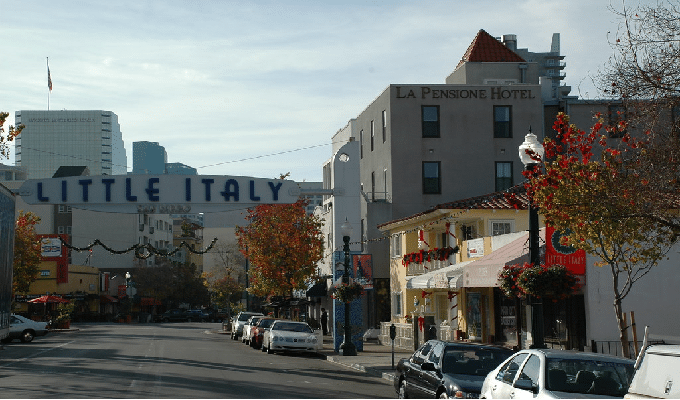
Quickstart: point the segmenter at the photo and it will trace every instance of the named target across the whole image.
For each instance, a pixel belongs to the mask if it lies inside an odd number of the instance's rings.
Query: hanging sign
[[[218,212],[251,207],[260,204],[291,204],[296,202],[300,194],[300,188],[294,181],[236,176],[194,175],[138,175],[120,175],[80,176],[59,178],[27,180],[19,189],[19,194],[27,204],[63,204],[77,208],[95,211],[129,213],[157,213],[164,214]]]
[[[568,270],[577,275],[585,275],[586,255],[584,250],[578,250],[573,247],[562,244],[561,239],[565,234],[560,231],[554,229],[556,228],[548,226],[546,229],[546,249],[545,260],[546,266],[557,265],[563,265]]]

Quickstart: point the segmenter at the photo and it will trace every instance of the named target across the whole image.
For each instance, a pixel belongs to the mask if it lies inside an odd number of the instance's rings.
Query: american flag
[[[52,90],[52,84],[50,72],[50,71],[48,66],[48,87],[51,92]]]

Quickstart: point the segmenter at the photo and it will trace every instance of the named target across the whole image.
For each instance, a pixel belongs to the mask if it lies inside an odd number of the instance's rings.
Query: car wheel
[[[260,350],[263,352],[267,351],[266,350],[265,345],[264,347],[264,343],[263,343]]]
[[[399,385],[398,398],[404,399],[408,397],[406,393],[406,381],[404,380],[402,380]]]
[[[20,337],[21,342],[27,343],[31,342],[34,338],[34,334],[33,331],[27,330],[23,332],[22,331],[21,339]]]
[[[165,318],[164,317],[163,322],[168,323],[170,321],[169,318]]]
[[[449,398],[445,390],[441,392],[438,397],[440,399],[447,399]]]
[[[268,345],[266,349],[266,353],[269,354],[273,354],[273,350],[272,350],[270,345]]]

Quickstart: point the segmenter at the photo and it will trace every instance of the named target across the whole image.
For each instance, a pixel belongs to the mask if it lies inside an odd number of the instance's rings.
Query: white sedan
[[[633,374],[634,364],[633,360],[602,354],[550,349],[526,349],[518,352],[502,363],[487,375],[482,386],[481,398],[522,399],[549,398],[622,398],[626,393]]]
[[[31,342],[36,336],[43,336],[48,333],[47,324],[46,322],[37,322],[18,315],[11,315],[10,320],[10,325],[9,336],[1,341],[7,343],[15,339],[19,339],[25,343]]]
[[[306,352],[317,352],[321,347],[324,344],[318,340],[317,336],[308,324],[304,322],[300,322],[283,320],[276,320],[268,331],[263,335],[262,350],[271,353],[277,351]]]

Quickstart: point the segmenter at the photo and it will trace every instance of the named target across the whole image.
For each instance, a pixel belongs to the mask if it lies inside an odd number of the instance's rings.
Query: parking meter
[[[389,335],[392,342],[392,368],[394,371],[394,340],[396,337],[396,326],[393,324],[391,324],[389,330]]]

